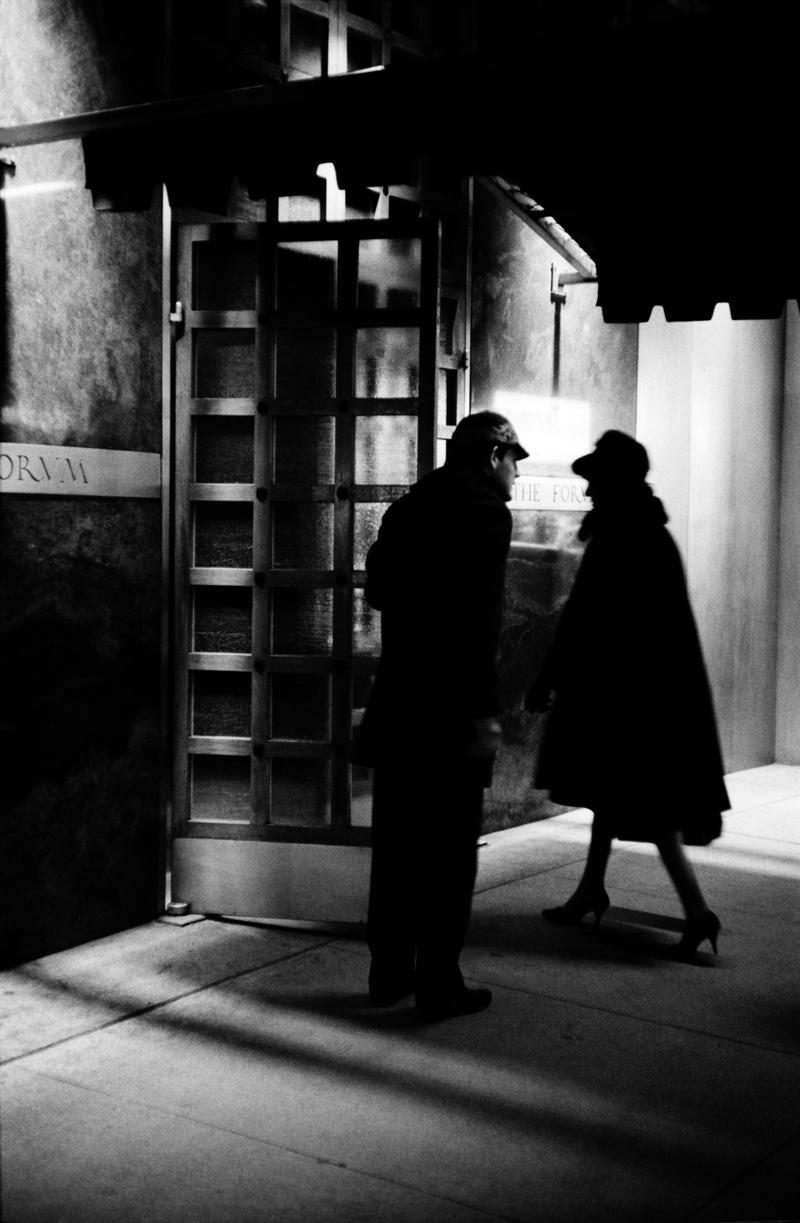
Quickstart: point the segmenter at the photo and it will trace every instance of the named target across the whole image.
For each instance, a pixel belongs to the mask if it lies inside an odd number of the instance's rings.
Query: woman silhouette
[[[654,843],[678,893],[687,919],[678,952],[691,957],[706,938],[716,952],[720,921],[708,907],[683,845],[707,845],[722,833],[721,812],[729,808],[711,694],[678,548],[665,527],[667,515],[645,480],[650,465],[645,448],[627,433],[606,431],[593,452],[576,460],[571,469],[586,480],[593,508],[582,524],[580,538],[589,541],[544,666],[524,702],[529,710],[550,708],[535,780],[557,803],[590,808],[594,815],[589,850],[582,877],[574,894],[560,907],[544,910],[544,917],[559,924],[577,923],[591,911],[598,923],[610,902],[603,882],[614,838]]]

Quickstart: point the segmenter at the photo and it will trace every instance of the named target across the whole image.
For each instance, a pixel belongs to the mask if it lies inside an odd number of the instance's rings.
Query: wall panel
[[[782,323],[778,320],[731,321],[726,306],[720,305],[710,323],[695,325],[692,371],[693,383],[689,524],[689,582],[714,685],[726,768],[732,771],[772,762],[774,758],[780,421],[782,394]]]
[[[691,369],[694,324],[690,323],[667,323],[660,307],[654,311],[650,321],[640,329],[639,342],[637,406],[637,437],[647,448],[651,465],[649,479],[669,515],[669,527],[685,559],[688,545],[692,388]]]
[[[800,765],[800,313],[791,303],[786,312],[784,400],[781,456],[782,470],[781,520],[779,562],[778,666],[777,692],[776,761],[787,764]]]
[[[666,323],[660,310],[640,330],[638,405],[639,435],[650,451],[653,483],[671,515],[671,526],[685,559],[688,580],[717,709],[724,759],[729,772],[772,762],[775,757],[775,700],[778,594],[778,540],[783,361],[783,324],[781,320],[731,320],[727,306],[721,303],[708,323]]]

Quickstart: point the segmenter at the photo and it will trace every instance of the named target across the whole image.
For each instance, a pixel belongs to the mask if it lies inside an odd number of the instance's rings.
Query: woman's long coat
[[[646,487],[616,512],[603,514],[597,509],[588,516],[583,532],[591,535],[570,596],[564,608],[541,683],[555,692],[536,771],[536,786],[549,790],[554,801],[572,806],[586,806],[609,820],[613,834],[623,839],[653,841],[663,831],[679,828],[688,844],[707,844],[721,833],[721,812],[729,807],[712,699],[679,551],[665,527],[667,519],[660,501]]]

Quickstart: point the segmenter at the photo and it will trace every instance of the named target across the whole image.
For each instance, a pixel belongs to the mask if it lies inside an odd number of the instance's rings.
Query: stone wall
[[[4,785],[0,851],[5,963],[26,960],[145,920],[157,913],[161,883],[160,742],[161,507],[158,498],[44,495],[30,483],[3,481],[1,546]],[[0,234],[4,234],[0,399],[3,443],[59,447],[66,457],[76,448],[157,454],[161,446],[161,211],[157,198],[145,213],[116,215],[93,213],[78,141],[9,149],[16,168],[6,177]],[[0,10],[0,77],[4,85],[5,121],[21,123],[152,97],[156,90],[157,5],[119,6],[47,0],[33,6],[10,0]]]

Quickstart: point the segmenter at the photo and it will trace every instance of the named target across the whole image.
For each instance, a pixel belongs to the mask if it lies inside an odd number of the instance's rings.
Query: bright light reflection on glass
[[[591,449],[593,442],[591,431],[591,404],[587,401],[532,395],[514,391],[499,390],[494,393],[492,409],[507,417],[516,429],[522,444],[531,456],[519,465],[520,474],[560,474],[569,468],[574,459]]]

